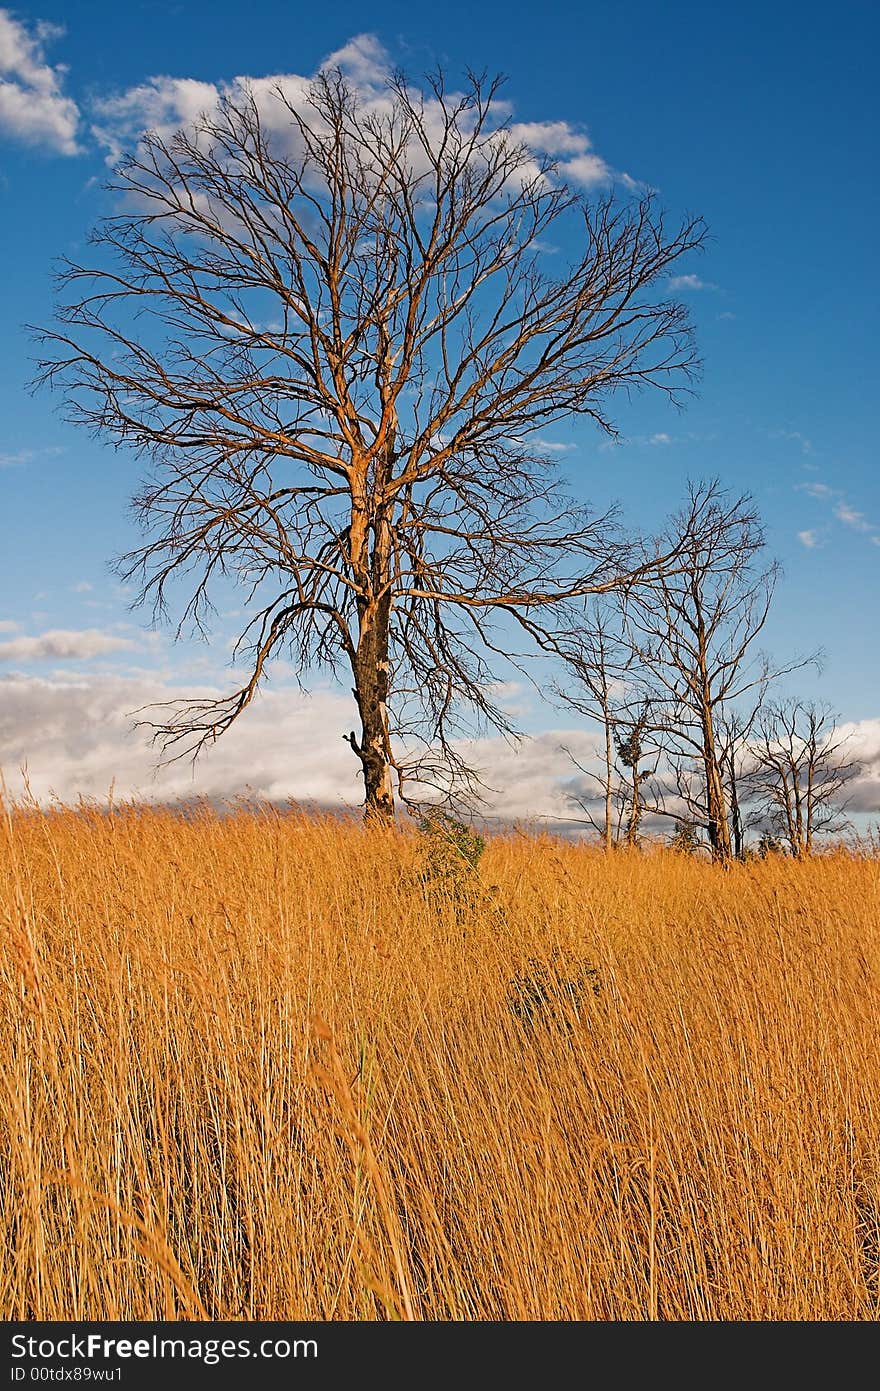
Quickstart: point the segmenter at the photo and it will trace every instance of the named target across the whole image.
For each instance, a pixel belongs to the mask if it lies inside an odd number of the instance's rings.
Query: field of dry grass
[[[799,865],[779,858],[722,871],[670,853],[612,855],[522,835],[490,840],[474,880],[424,876],[424,836],[368,834],[354,825],[269,812],[189,817],[126,807],[114,813],[12,811],[0,830],[0,1129],[0,1308],[7,1319],[866,1320],[880,1315],[880,935],[877,860],[830,856]]]

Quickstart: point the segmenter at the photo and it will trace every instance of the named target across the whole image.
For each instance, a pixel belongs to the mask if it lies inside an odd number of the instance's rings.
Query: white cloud
[[[71,802],[81,795],[104,798],[112,784],[117,798],[137,797],[157,801],[205,796],[221,799],[248,793],[266,799],[312,801],[325,805],[359,805],[363,795],[358,763],[342,736],[357,723],[352,697],[325,689],[308,696],[294,688],[266,687],[236,724],[192,766],[187,760],[163,767],[145,729],[135,729],[134,718],[150,719],[146,704],[191,696],[221,694],[215,687],[180,688],[151,675],[44,679],[18,674],[0,678],[0,768],[13,795],[23,789],[17,770],[26,764],[29,784],[40,800],[54,795]],[[486,813],[508,821],[544,819],[565,826],[574,825],[569,785],[577,771],[561,745],[569,746],[580,762],[587,763],[595,748],[595,737],[582,729],[542,733],[515,746],[497,736],[469,743],[463,751],[480,768],[490,790]],[[512,702],[518,693],[512,685],[495,693]]]
[[[817,548],[820,544],[819,533],[815,530],[808,529],[797,532],[798,539],[805,548],[810,549]]]
[[[169,139],[181,128],[195,123],[201,115],[216,108],[220,95],[218,87],[213,84],[190,79],[156,76],[116,96],[98,99],[92,103],[91,112],[97,119],[90,128],[98,143],[106,147],[108,163],[115,164],[126,148],[134,145],[145,130],[153,130],[164,139]]]
[[[44,801],[54,796],[73,803],[80,795],[104,799],[112,784],[115,797],[165,802],[202,796],[220,800],[248,794],[262,799],[357,807],[363,798],[358,763],[342,736],[357,722],[351,696],[323,688],[309,696],[292,687],[267,686],[235,725],[192,766],[188,760],[161,767],[147,729],[135,727],[134,718],[150,719],[149,704],[189,696],[220,695],[217,687],[181,688],[147,672],[138,675],[43,679],[24,675],[0,676],[0,769],[13,796],[23,791],[22,766],[34,795]],[[513,745],[497,736],[469,742],[461,750],[480,771],[489,790],[484,811],[489,820],[549,825],[552,830],[575,833],[587,828],[572,798],[595,799],[595,785],[575,767],[572,756],[585,768],[596,758],[597,737],[588,727],[548,730]],[[852,811],[880,811],[880,718],[840,726],[848,756],[861,762],[862,772],[850,787]],[[517,690],[506,686],[495,693],[514,700]]]
[[[553,156],[562,155],[574,156],[583,154],[589,151],[591,143],[589,139],[584,133],[574,130],[566,121],[554,122],[513,122],[510,129],[511,138],[528,146],[531,150]]]
[[[94,587],[92,583],[85,581],[80,581],[71,586],[71,592],[81,594],[91,592]]]
[[[586,188],[590,188],[610,182],[614,175],[605,160],[593,153],[586,153],[559,164],[560,172],[565,178]]]
[[[278,801],[290,799],[330,806],[359,806],[362,796],[359,764],[342,736],[357,722],[354,703],[350,696],[325,689],[308,696],[296,689],[266,687],[236,724],[192,766],[188,760],[160,767],[160,755],[150,744],[148,730],[135,728],[135,718],[149,719],[152,713],[143,706],[182,697],[221,694],[215,687],[179,688],[148,674],[75,679],[0,676],[0,768],[13,795],[24,790],[19,770],[26,765],[28,783],[37,798],[74,801],[81,795],[103,799],[112,785],[117,799],[136,797],[155,802],[205,796],[222,800],[245,794]],[[553,827],[576,830],[579,816],[570,799],[578,776],[566,747],[585,765],[595,752],[595,737],[583,729],[544,732],[515,746],[497,736],[468,743],[462,751],[480,769],[488,788],[485,815],[505,821],[547,821]],[[514,686],[495,692],[506,701],[517,698]]]
[[[138,644],[131,640],[103,632],[97,629],[73,630],[57,629],[35,636],[22,636],[0,643],[0,663],[23,662],[48,659],[87,660],[113,651],[134,649]]]
[[[615,175],[608,163],[592,149],[592,143],[586,133],[564,121],[543,122],[513,122],[510,127],[511,140],[522,144],[538,155],[546,155],[558,161],[558,170],[564,179],[587,189],[611,182]],[[628,176],[621,176],[622,180],[634,185]]]
[[[866,519],[864,514],[844,502],[840,502],[834,509],[834,514],[836,518],[846,525],[859,532],[870,532],[876,529]]]
[[[821,482],[810,481],[795,484],[796,489],[805,492],[810,496],[830,504],[833,499],[837,499],[833,509],[833,516],[844,525],[859,533],[866,535],[872,543],[880,545],[880,527],[869,521],[864,513],[850,505],[838,491]]]
[[[62,85],[66,70],[63,65],[51,66],[45,61],[45,47],[52,40],[62,35],[64,29],[39,21],[29,29],[6,9],[0,9],[0,133],[32,145],[43,145],[63,155],[75,155],[81,152],[77,139],[79,112],[76,102],[63,94]]]
[[[837,732],[845,742],[841,752],[843,757],[860,765],[860,772],[847,786],[845,794],[848,812],[880,813],[880,718],[869,718],[860,721],[844,723],[839,727]]]
[[[562,454],[571,452],[577,449],[577,445],[573,442],[565,443],[549,441],[541,437],[536,437],[531,443],[536,450],[551,454]]]
[[[338,68],[362,89],[369,89],[382,94],[392,66],[387,52],[381,42],[375,35],[363,33],[354,37],[324,60],[320,66],[323,71]]]
[[[295,691],[266,691],[225,736],[203,754],[194,769],[187,760],[158,769],[158,754],[150,745],[148,731],[135,729],[133,712],[152,702],[219,691],[180,690],[149,678],[107,677],[71,682],[14,676],[0,679],[0,765],[11,792],[21,792],[22,784],[15,771],[26,763],[29,785],[40,800],[54,795],[71,802],[81,795],[104,798],[113,783],[116,798],[139,797],[152,801],[190,798],[197,795],[222,798],[249,792],[264,799],[316,801],[329,805],[360,800],[356,760],[341,736],[354,725],[352,699],[322,691],[310,698]]]
[[[665,431],[657,431],[650,435],[637,435],[604,440],[597,445],[599,452],[607,452],[628,446],[646,447],[663,447],[673,445],[678,446],[711,443],[717,438],[716,434],[690,431],[674,436]]]
[[[705,281],[695,274],[683,274],[670,277],[668,281],[669,288],[674,291],[685,290],[695,291],[708,290],[717,290],[718,286],[711,282]]]
[[[15,632],[19,630],[19,624],[12,620],[0,620],[0,632]]]
[[[92,135],[107,152],[108,164],[115,164],[126,149],[133,147],[144,130],[153,130],[166,140],[179,129],[192,126],[204,114],[211,115],[223,95],[239,96],[247,89],[255,96],[266,131],[288,150],[296,141],[290,116],[282,104],[272,99],[279,89],[294,108],[304,106],[312,78],[285,72],[258,77],[241,75],[224,84],[158,74],[116,95],[96,99],[91,103]],[[593,149],[588,134],[564,121],[511,122],[510,138],[525,145],[537,156],[556,158],[561,176],[588,189],[616,178],[632,189],[641,187],[627,175],[617,175]],[[364,108],[377,114],[389,108],[387,84],[396,69],[390,55],[375,35],[361,33],[333,52],[319,66],[319,72],[339,67],[360,96]],[[424,98],[423,116],[429,136],[441,134],[440,110],[436,99],[428,92]],[[511,103],[495,97],[492,113],[498,122],[509,119]],[[538,171],[537,162],[523,174]]]

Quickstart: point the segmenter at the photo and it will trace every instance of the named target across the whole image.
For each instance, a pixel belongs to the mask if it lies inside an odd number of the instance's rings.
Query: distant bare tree
[[[565,643],[566,679],[554,687],[554,692],[570,708],[599,726],[601,733],[600,772],[579,762],[568,748],[564,751],[587,780],[587,790],[582,794],[572,794],[572,803],[583,811],[588,822],[599,834],[606,851],[614,847],[621,816],[622,782],[617,766],[617,742],[625,723],[631,715],[631,695],[626,684],[635,658],[622,630],[620,606],[612,601],[599,602]],[[599,819],[592,809],[597,798],[589,792],[591,787],[598,795],[603,809]]]
[[[703,525],[696,532],[674,517],[666,536],[685,537],[678,569],[652,577],[631,589],[626,606],[628,629],[647,683],[654,691],[655,722],[659,710],[679,805],[684,804],[689,818],[703,823],[712,857],[727,863],[736,851],[731,825],[728,777],[773,679],[801,662],[778,668],[753,647],[766,622],[779,573],[777,565],[760,563],[766,538],[750,496],[731,497],[717,482],[689,486],[689,514],[699,502]]]
[[[769,703],[760,711],[751,745],[754,767],[749,779],[750,792],[759,816],[785,841],[792,855],[799,858],[812,854],[816,836],[842,830],[847,824],[842,796],[848,784],[860,771],[859,763],[846,759],[846,740],[837,734],[837,717],[827,705],[790,698]]]
[[[94,233],[95,264],[65,266],[58,327],[42,331],[41,381],[63,389],[70,418],[152,460],[152,473],[134,502],[147,538],[119,567],[163,616],[176,579],[188,582],[177,631],[207,624],[215,580],[229,575],[247,589],[251,615],[235,650],[249,674],[225,699],[177,704],[153,725],[166,750],[192,754],[221,735],[251,703],[273,659],[287,654],[303,678],[313,667],[349,672],[361,726],[346,737],[361,765],[367,814],[384,822],[394,815],[394,779],[466,772],[451,743],[467,713],[503,731],[509,720],[491,699],[492,662],[515,630],[537,640],[563,607],[587,593],[613,589],[633,566],[604,517],[594,517],[561,492],[554,457],[539,433],[572,416],[584,416],[612,435],[611,397],[648,385],[675,396],[696,366],[689,314],[667,294],[670,271],[704,236],[699,219],[668,229],[650,199],[585,203],[498,120],[497,83],[471,77],[463,92],[450,92],[439,74],[424,95],[396,76],[380,101],[364,102],[338,72],[326,71],[302,97],[225,97],[215,111],[167,141],[148,133],[111,183],[125,201]],[[570,223],[576,258],[555,276],[539,244],[559,223]],[[421,739],[426,758],[410,766],[400,755],[406,739]]]

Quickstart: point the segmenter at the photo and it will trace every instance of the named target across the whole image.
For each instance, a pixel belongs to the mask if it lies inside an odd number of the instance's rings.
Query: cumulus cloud
[[[589,188],[609,183],[613,176],[612,172],[606,161],[594,153],[585,153],[560,164],[560,172],[568,180],[585,188]]]
[[[466,754],[480,770],[488,791],[485,816],[505,822],[543,823],[553,830],[564,830],[586,825],[573,800],[574,795],[589,801],[595,797],[595,788],[578,771],[572,758],[587,767],[595,757],[598,742],[592,733],[581,728],[552,730],[525,738],[514,746],[500,738],[489,738],[467,745]]]
[[[384,91],[386,82],[392,67],[388,53],[379,39],[370,33],[363,33],[355,36],[340,48],[332,52],[321,64],[321,68],[328,70],[339,68],[359,87],[379,93]]]
[[[566,121],[553,122],[516,122],[511,125],[510,131],[512,139],[527,145],[531,150],[553,156],[580,156],[590,150],[590,142],[584,133],[574,130]]]
[[[116,164],[125,150],[135,144],[144,131],[152,130],[164,139],[170,139],[178,129],[195,124],[202,115],[216,108],[221,93],[216,85],[191,79],[156,76],[118,95],[94,100],[91,110],[95,119],[91,127],[92,135],[107,151],[107,163]]]
[[[812,549],[818,547],[820,543],[819,533],[813,529],[808,529],[797,532],[798,541],[807,549]]]
[[[177,130],[195,125],[202,115],[212,115],[223,96],[241,97],[247,89],[256,98],[266,131],[288,146],[295,137],[287,110],[272,98],[279,90],[294,108],[304,105],[312,79],[302,74],[278,73],[259,77],[241,75],[221,84],[164,75],[155,76],[118,94],[93,100],[91,134],[105,150],[108,164],[115,164],[125,150],[134,146],[145,130],[152,130],[167,141]],[[511,122],[510,138],[527,146],[537,157],[548,156],[556,161],[562,178],[585,189],[608,183],[617,176],[631,190],[640,187],[628,175],[617,175],[594,149],[587,132],[564,121]],[[327,56],[317,71],[339,68],[358,93],[365,108],[379,113],[388,106],[387,84],[396,69],[390,55],[375,35],[361,33]],[[440,133],[438,102],[427,92],[424,102],[424,119],[428,132]],[[499,123],[511,115],[510,103],[496,96],[492,112]]]
[[[609,183],[617,176],[633,191],[639,186],[626,175],[616,175],[606,160],[596,153],[589,137],[582,128],[577,128],[564,121],[514,122],[510,125],[510,138],[524,145],[537,155],[545,155],[556,161],[560,175],[569,182],[587,189]],[[498,114],[504,112],[502,103]]]
[[[63,65],[50,66],[46,61],[45,50],[48,43],[65,32],[57,26],[39,21],[29,27],[15,18],[9,10],[0,8],[0,133],[32,145],[41,145],[64,155],[75,155],[81,152],[77,137],[80,120],[78,105],[62,91],[66,69]]]
[[[13,620],[0,620],[0,633],[5,632],[15,632],[19,630],[19,624]]]
[[[859,764],[860,772],[846,787],[847,812],[873,814],[880,813],[880,718],[870,718],[841,725],[838,732],[845,741],[843,752],[846,758]]]
[[[73,630],[56,629],[34,636],[23,635],[0,643],[0,663],[25,662],[48,659],[75,660],[88,660],[114,651],[134,649],[138,644],[129,639],[95,629]]]

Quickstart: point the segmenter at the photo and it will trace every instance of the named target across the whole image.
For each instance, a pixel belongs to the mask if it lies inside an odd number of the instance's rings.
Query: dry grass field
[[[426,838],[414,831],[372,836],[353,824],[264,810],[184,816],[130,807],[115,811],[10,809],[0,830],[1,1310],[6,1319],[873,1320],[880,1314],[880,934],[877,861],[834,854],[801,864],[778,858],[723,870],[668,852],[611,855],[522,834],[490,840],[476,876],[443,876],[425,860]]]

